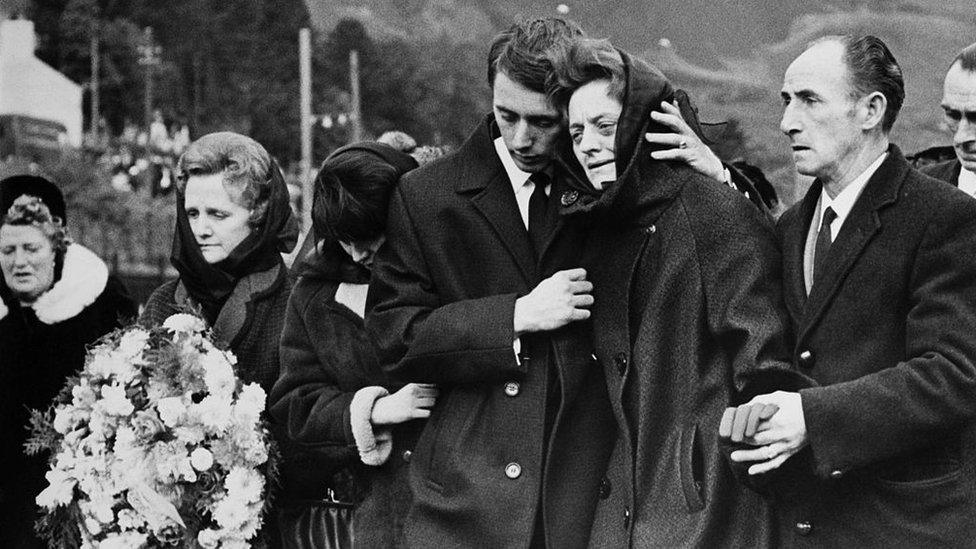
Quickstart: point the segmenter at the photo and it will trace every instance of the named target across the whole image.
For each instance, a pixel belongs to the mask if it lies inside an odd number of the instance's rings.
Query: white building
[[[20,115],[59,123],[65,127],[67,144],[74,147],[81,147],[83,128],[82,87],[36,57],[36,38],[33,21],[19,19],[0,21],[0,115]]]

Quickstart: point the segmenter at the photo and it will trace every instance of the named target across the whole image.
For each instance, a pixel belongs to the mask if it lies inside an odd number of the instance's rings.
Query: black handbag
[[[280,502],[277,515],[277,521],[282,549],[348,549],[353,547],[354,539],[354,504],[337,500],[333,491],[329,488],[327,497],[323,499],[287,500]]]

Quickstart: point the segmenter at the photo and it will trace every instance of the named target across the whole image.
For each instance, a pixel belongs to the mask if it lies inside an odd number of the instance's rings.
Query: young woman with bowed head
[[[34,176],[16,176],[0,181],[0,372],[0,463],[4,463],[4,473],[0,479],[0,547],[30,548],[44,546],[32,532],[37,513],[34,498],[45,486],[46,456],[25,456],[24,449],[30,409],[46,410],[68,378],[84,366],[87,346],[134,317],[137,310],[124,288],[110,273],[105,263],[88,249],[70,240],[65,225],[65,202],[58,187],[48,180]]]
[[[437,388],[427,384],[393,385],[385,376],[363,324],[373,256],[384,241],[388,201],[399,176],[417,165],[413,158],[384,144],[363,142],[340,148],[325,160],[314,184],[313,223],[314,251],[305,259],[289,303],[281,345],[282,374],[269,399],[270,409],[277,422],[284,426],[289,470],[304,470],[304,477],[292,477],[283,489],[279,521],[285,547],[390,547],[402,545],[402,523],[411,501],[405,475],[413,444],[423,425],[417,420],[428,417],[437,396]],[[331,489],[338,499],[356,503],[353,540],[327,529],[328,509],[316,503]]]

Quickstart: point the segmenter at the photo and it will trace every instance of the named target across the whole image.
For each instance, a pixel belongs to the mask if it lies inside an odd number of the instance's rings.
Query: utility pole
[[[144,109],[145,125],[147,136],[151,126],[152,120],[153,96],[153,69],[160,61],[161,47],[154,44],[152,27],[145,27],[143,35],[143,44],[137,47],[140,54],[138,63],[145,67],[145,80]]]
[[[361,116],[361,108],[359,59],[357,50],[353,49],[349,53],[350,88],[351,94],[350,116],[352,128],[352,142],[358,142],[362,140],[363,136],[363,130]]]
[[[300,89],[301,152],[302,156],[300,169],[302,189],[302,226],[305,231],[310,229],[312,216],[313,182],[311,177],[312,161],[312,129],[313,119],[311,110],[312,98],[311,82],[312,78],[311,55],[311,30],[303,27],[299,32]]]
[[[90,49],[91,66],[90,89],[90,128],[92,143],[95,146],[100,140],[100,71],[99,32],[98,20],[93,17],[91,26]]]

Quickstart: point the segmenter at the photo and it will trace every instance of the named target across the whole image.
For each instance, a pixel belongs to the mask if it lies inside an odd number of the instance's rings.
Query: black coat
[[[375,262],[367,326],[381,351],[381,359],[391,374],[404,380],[438,383],[443,390],[418,442],[410,468],[410,485],[416,498],[407,521],[407,542],[416,547],[528,547],[541,500],[549,542],[554,548],[586,545],[594,503],[614,432],[601,372],[593,363],[586,324],[576,323],[557,331],[522,337],[522,353],[531,359],[518,362],[513,351],[515,301],[556,270],[574,267],[578,235],[560,220],[541,259],[537,262],[508,178],[492,144],[489,116],[458,151],[405,175],[392,198],[386,243]],[[544,441],[547,390],[554,385],[549,373],[558,374],[561,402],[549,441]],[[552,192],[559,196],[560,177],[555,178]]]
[[[61,278],[48,295],[60,295],[57,300],[31,308],[22,306],[3,292],[5,298],[0,305],[0,431],[4,472],[0,480],[0,547],[40,546],[39,541],[30,542],[33,520],[38,517],[34,498],[46,485],[47,455],[26,457],[22,446],[27,437],[28,409],[46,410],[66,383],[67,377],[76,374],[84,365],[87,346],[135,317],[136,309],[123,285],[114,277],[110,276],[104,263],[90,252],[73,243],[69,248]]]
[[[958,180],[961,169],[961,163],[956,157],[955,159],[926,165],[918,169],[923,173],[932,177],[950,184],[954,186],[958,186]]]
[[[973,421],[976,417],[976,235],[976,202],[960,191],[917,172],[909,166],[897,147],[892,146],[885,161],[870,179],[830,248],[827,269],[806,297],[803,275],[804,245],[822,187],[816,181],[804,199],[781,217],[778,228],[783,244],[786,298],[798,337],[793,355],[802,370],[823,386],[800,390],[810,448],[792,458],[794,477],[780,492],[776,503],[783,545],[829,547],[972,546],[976,536],[976,453]]]
[[[604,370],[619,435],[590,543],[594,547],[762,547],[772,544],[772,510],[756,494],[737,483],[719,448],[718,428],[723,411],[746,386],[746,378],[768,370],[789,371],[786,331],[789,319],[782,299],[780,257],[771,220],[735,190],[712,182],[682,164],[652,160],[643,133],[656,130],[647,113],[669,97],[670,86],[661,74],[624,54],[628,74],[626,100],[616,133],[618,180],[598,197],[587,197],[566,209],[565,213],[594,219],[584,249],[584,263],[595,286],[593,315],[596,355]]]
[[[367,335],[361,317],[334,299],[341,280],[327,273],[311,270],[300,277],[290,297],[281,342],[281,375],[269,396],[269,409],[278,424],[283,425],[286,482],[280,497],[280,504],[298,507],[310,503],[295,500],[323,499],[327,488],[334,489],[338,500],[355,502],[355,545],[362,547],[392,547],[401,545],[403,522],[411,501],[406,472],[412,450],[424,422],[414,421],[393,428],[393,448],[386,462],[379,466],[367,466],[361,463],[352,429],[351,406],[355,392],[369,386],[384,386],[392,393],[401,387],[390,383],[379,365],[374,346]],[[338,261],[344,253],[340,251],[332,258]]]

